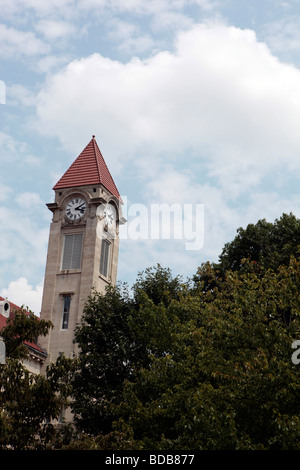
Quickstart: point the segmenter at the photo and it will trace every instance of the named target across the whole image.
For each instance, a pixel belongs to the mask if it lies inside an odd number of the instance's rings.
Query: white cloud
[[[175,273],[183,273],[192,277],[203,260],[217,261],[226,242],[230,242],[235,236],[238,227],[245,227],[250,223],[255,223],[260,219],[265,218],[271,222],[280,217],[282,213],[292,213],[300,217],[300,196],[296,195],[288,197],[284,197],[273,189],[266,188],[262,189],[255,188],[248,196],[247,201],[240,201],[235,205],[229,205],[226,189],[215,187],[208,183],[201,183],[189,173],[176,170],[170,165],[159,168],[155,165],[156,178],[151,178],[145,182],[144,193],[148,199],[145,205],[145,212],[148,218],[142,217],[140,224],[133,225],[133,234],[138,235],[136,239],[130,237],[131,232],[132,216],[139,218],[139,207],[132,211],[129,203],[125,213],[127,220],[128,227],[123,229],[121,244],[120,269],[123,278],[134,282],[136,273],[148,266],[153,265],[159,262],[173,269]],[[204,216],[203,227],[198,225],[198,233],[204,228],[204,245],[192,251],[187,250],[185,234],[182,230],[182,237],[177,240],[171,235],[168,240],[158,239],[151,239],[151,224],[157,220],[151,220],[151,205],[158,202],[161,206],[168,203],[170,211],[176,204],[181,206],[184,217],[186,217],[184,204],[189,204],[194,215],[196,204],[204,204]],[[165,221],[167,231],[169,219],[161,219],[162,229]],[[139,233],[143,235],[148,232],[148,238],[140,239]],[[144,206],[140,205],[142,215]],[[202,224],[202,219],[197,220]],[[190,241],[194,242],[195,237]]]
[[[20,307],[22,306],[27,307],[37,315],[41,314],[40,313],[43,288],[43,284],[41,283],[35,286],[30,285],[26,278],[21,277],[16,280],[9,283],[8,287],[4,288],[0,291],[0,295],[5,298],[14,303]]]
[[[185,245],[186,241],[183,236],[183,242],[180,248],[184,252],[186,256],[198,257],[197,262],[199,262],[199,258],[211,259],[215,259],[220,252],[224,242],[229,237],[233,227],[237,227],[240,222],[240,216],[237,210],[229,206],[226,192],[221,188],[215,187],[208,183],[201,183],[197,181],[197,175],[193,176],[190,172],[179,171],[169,166],[168,168],[164,167],[157,173],[156,178],[151,179],[146,185],[145,189],[149,203],[156,202],[165,203],[171,205],[175,203],[180,204],[184,215],[184,204],[190,205],[192,213],[196,213],[196,204],[204,204],[204,244],[201,248],[198,253],[187,253]],[[182,256],[182,265],[180,266],[182,273],[184,270],[184,256]],[[199,231],[203,229],[199,226]]]
[[[70,63],[65,69],[51,76],[38,96],[37,115],[39,129],[43,132],[55,135],[72,151],[77,151],[91,134],[95,133],[100,146],[116,165],[138,155],[140,160],[147,155],[163,155],[164,160],[175,160],[190,150],[192,162],[203,161],[210,168],[211,174],[224,188],[232,187],[232,194],[235,198],[241,191],[247,191],[272,169],[281,165],[296,165],[300,140],[298,125],[300,117],[299,69],[281,63],[272,55],[266,45],[258,42],[253,31],[213,24],[209,25],[200,25],[178,35],[175,53],[161,52],[146,60],[133,59],[125,64],[105,58],[98,54]]]
[[[65,21],[44,20],[40,20],[35,26],[36,31],[44,35],[47,40],[53,40],[65,38],[74,35],[76,31],[75,27],[71,24]]]
[[[37,127],[47,135],[56,135],[75,157],[94,133],[105,158],[118,181],[123,177],[116,174],[123,166],[124,174],[135,175],[137,197],[147,204],[151,201],[173,203],[179,198],[181,203],[203,203],[205,207],[205,236],[203,250],[188,253],[180,241],[141,241],[123,240],[119,273],[126,273],[128,260],[131,272],[160,261],[174,268],[176,272],[186,272],[187,263],[193,272],[204,259],[217,259],[225,242],[232,240],[237,227],[256,221],[259,217],[276,218],[284,210],[288,212],[288,201],[257,188],[265,176],[284,167],[295,170],[299,167],[298,151],[300,142],[298,127],[300,116],[299,70],[280,62],[263,43],[258,42],[254,32],[217,24],[201,24],[178,35],[174,52],[160,52],[144,60],[133,59],[124,64],[96,54],[73,62],[58,72],[49,75],[37,99]],[[131,24],[115,22],[116,31],[126,42],[140,33]],[[237,201],[242,195],[249,198],[242,210]],[[298,211],[298,201],[294,200],[291,210]],[[22,244],[25,263],[29,259]],[[52,174],[59,170],[51,164]]]
[[[24,19],[32,14],[34,14],[41,18],[53,16],[57,17],[64,16],[66,17],[73,16],[72,12],[74,9],[74,0],[51,0],[51,2],[42,2],[39,0],[1,0],[1,16],[10,20],[17,20],[15,18]]]
[[[14,84],[7,87],[8,103],[8,104],[13,105],[15,105],[25,107],[33,106],[35,102],[35,93],[30,90],[22,85],[18,84]]]
[[[159,16],[162,12],[181,11],[186,7],[196,5],[206,11],[211,10],[218,4],[220,4],[220,1],[210,0],[150,0],[146,1],[134,0],[124,0],[121,2],[118,0],[79,0],[77,4],[77,8],[84,10],[99,10],[103,11],[108,10],[117,13],[132,13],[138,15],[150,15]]]
[[[0,202],[7,201],[10,196],[11,196],[13,192],[12,188],[8,186],[1,181],[0,201]]]
[[[109,28],[108,36],[111,41],[118,45],[118,49],[123,52],[133,54],[133,55],[138,54],[142,52],[152,50],[155,44],[155,42],[151,36],[142,32],[140,27],[134,23],[118,19],[114,17],[108,23],[108,30]]]
[[[23,153],[26,149],[26,145],[15,141],[15,139],[10,135],[4,132],[0,131],[0,161],[4,163],[5,160],[10,161],[15,159],[17,154],[19,153]]]
[[[43,73],[47,74],[52,72],[52,73],[58,69],[62,66],[68,63],[68,59],[67,56],[59,55],[50,54],[40,58],[31,68],[36,72]]]
[[[20,169],[24,166],[32,165],[36,166],[40,166],[40,158],[37,157],[30,154],[29,146],[26,142],[17,140],[10,135],[4,132],[0,131],[0,163],[13,163],[18,162],[18,168]],[[18,89],[13,86],[9,88],[10,92],[16,89],[17,93],[13,97],[9,97],[9,102],[15,104],[24,101],[26,102],[26,106],[33,103],[30,93],[27,96],[25,89]]]
[[[300,25],[300,20],[299,16],[288,16],[272,22],[265,24],[262,29],[262,33],[265,40],[269,45],[271,49],[275,52],[281,52],[283,51],[287,53],[295,52],[299,52],[300,48],[300,33],[299,29]]]
[[[156,32],[165,30],[180,29],[185,29],[192,26],[194,22],[192,18],[180,11],[175,11],[171,9],[163,9],[158,15],[154,10],[153,12],[152,29]]]
[[[28,204],[30,199],[36,204],[36,197],[24,194],[24,204],[20,205],[15,205],[9,204],[5,207],[0,205],[0,244],[1,248],[0,253],[0,263],[1,267],[0,278],[0,288],[5,285],[7,279],[22,277],[29,279],[40,279],[40,270],[44,271],[46,258],[49,229],[48,221],[45,222],[46,226],[41,225],[41,219],[45,219],[44,217],[43,204],[33,206]]]
[[[27,192],[25,192],[18,195],[17,196],[15,200],[22,208],[32,209],[35,207],[39,208],[41,207],[43,203],[39,194],[35,193]]]
[[[131,15],[135,17],[147,17],[156,21],[163,15],[168,20],[166,26],[178,26],[178,21],[181,17],[184,25],[189,16],[184,12],[191,7],[198,7],[205,12],[210,12],[225,0],[150,0],[146,1],[134,0],[53,0],[50,2],[42,2],[39,0],[1,0],[1,15],[3,19],[14,22],[15,25],[23,24],[33,19],[49,22],[66,22],[70,24],[76,22],[80,21],[81,25],[85,20],[87,24],[95,22],[101,22],[110,18]],[[53,31],[52,27],[50,33],[52,36]]]
[[[77,0],[51,0],[51,2],[42,2],[38,0],[1,0],[1,12],[2,22],[10,23],[12,27],[2,25],[0,29],[0,39],[2,39],[2,56],[8,58],[23,56],[33,56],[41,54],[48,54],[54,48],[60,49],[67,46],[72,50],[72,45],[69,41],[76,35],[76,41],[79,35],[85,34],[95,28],[101,28],[101,32],[116,46],[121,53],[139,54],[159,47],[163,40],[157,37],[167,31],[169,38],[178,28],[183,29],[191,26],[194,22],[190,9],[197,11],[212,12],[218,3],[213,0],[151,0],[144,2],[137,0]],[[141,18],[145,24],[140,24]],[[97,38],[102,37],[98,33]]]
[[[43,54],[49,52],[49,47],[45,43],[35,36],[35,34],[30,31],[22,31],[11,27],[7,27],[5,24],[0,24],[0,41],[1,45],[0,54],[3,57],[8,57],[33,56]]]

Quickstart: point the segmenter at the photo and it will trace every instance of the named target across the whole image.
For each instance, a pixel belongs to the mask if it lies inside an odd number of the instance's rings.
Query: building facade
[[[27,347],[28,351],[28,357],[22,360],[23,365],[33,374],[39,374],[42,370],[47,357],[47,353],[40,345],[37,340],[36,342],[25,342],[25,346]],[[26,310],[7,300],[0,296],[0,332],[6,326],[8,318],[13,322],[15,313],[21,310],[29,315],[29,312],[26,312]],[[0,364],[5,363],[6,359],[6,350],[5,345],[0,336]]]
[[[53,188],[55,193],[54,202],[46,204],[53,215],[50,228],[41,313],[41,318],[52,322],[54,326],[50,331],[47,337],[38,339],[43,350],[47,351],[47,358],[44,367],[50,362],[54,362],[61,353],[70,358],[77,354],[73,341],[75,325],[79,323],[83,312],[84,304],[93,289],[103,294],[107,285],[116,283],[117,275],[119,244],[119,226],[126,222],[122,215],[122,199],[105,162],[96,141],[94,135],[89,143]]]
[[[46,337],[37,338],[35,343],[25,343],[29,353],[24,364],[29,371],[35,374],[44,373],[48,364],[55,361],[62,354],[71,359],[77,352],[73,342],[75,325],[80,322],[85,302],[93,290],[103,293],[109,284],[116,285],[119,245],[119,226],[127,221],[122,216],[123,201],[105,162],[94,136],[90,142],[67,170],[54,187],[54,202],[47,204],[48,209],[53,213],[50,228],[40,319],[51,320],[53,327]],[[13,321],[14,313],[21,308],[0,296],[0,331],[6,324],[8,317]],[[5,346],[0,336],[0,362],[5,360]]]

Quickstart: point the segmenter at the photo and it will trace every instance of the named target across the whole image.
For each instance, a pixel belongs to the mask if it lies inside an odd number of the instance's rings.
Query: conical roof
[[[80,186],[102,184],[110,193],[118,198],[122,202],[121,197],[103,157],[94,136],[85,148],[60,179],[53,188],[54,190]]]

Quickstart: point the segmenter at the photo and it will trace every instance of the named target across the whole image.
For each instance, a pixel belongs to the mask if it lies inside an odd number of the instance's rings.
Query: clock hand
[[[75,208],[75,210],[81,210],[81,211],[85,209],[81,207],[85,205],[84,204],[83,202],[81,205]]]

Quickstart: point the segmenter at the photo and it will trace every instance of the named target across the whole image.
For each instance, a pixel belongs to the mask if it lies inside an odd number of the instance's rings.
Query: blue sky
[[[121,0],[0,0],[0,165],[1,170],[0,215],[0,294],[19,304],[25,304],[39,314],[51,216],[45,204],[54,201],[52,187],[87,144],[94,134],[119,190],[127,202],[128,223],[137,205],[150,209],[152,204],[204,205],[204,242],[200,249],[187,250],[185,239],[134,239],[128,236],[121,240],[118,278],[131,284],[139,271],[159,263],[185,278],[193,275],[202,261],[216,261],[225,243],[233,239],[237,228],[264,218],[272,222],[284,212],[292,212],[300,218],[299,180],[300,176],[300,9],[298,0]]]

